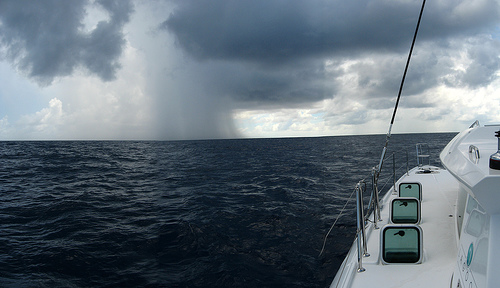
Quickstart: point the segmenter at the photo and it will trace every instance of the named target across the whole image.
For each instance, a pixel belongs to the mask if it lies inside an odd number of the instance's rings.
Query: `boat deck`
[[[387,224],[390,217],[389,205],[392,199],[398,197],[391,187],[381,203],[383,206],[381,212],[382,221],[378,222],[379,229],[373,229],[373,223],[367,224],[367,250],[370,255],[369,257],[363,257],[363,266],[366,270],[362,272],[357,272],[357,257],[356,240],[354,245],[332,284],[331,287],[426,287],[449,287],[455,266],[457,254],[457,232],[455,214],[456,210],[458,183],[447,170],[441,169],[429,174],[417,173],[419,168],[415,168],[398,180],[395,187],[399,187],[399,183],[421,183],[422,190],[421,211],[421,221],[419,225],[423,232],[423,261],[419,264],[383,264],[380,258],[381,242],[380,228]]]

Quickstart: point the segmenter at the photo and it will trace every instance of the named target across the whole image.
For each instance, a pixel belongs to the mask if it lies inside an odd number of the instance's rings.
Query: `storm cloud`
[[[384,133],[394,105],[422,0],[363,0],[254,0],[250,1],[212,0],[179,0],[157,1],[125,0],[55,0],[33,1],[0,0],[0,134],[10,139],[51,138],[180,139],[301,136],[371,133]],[[447,131],[461,128],[477,119],[490,123],[499,121],[500,62],[499,3],[494,0],[441,0],[427,2],[399,108],[411,110],[399,126],[402,132]]]
[[[251,61],[266,65],[279,64],[305,58],[322,58],[340,55],[354,55],[365,52],[384,51],[406,51],[412,36],[422,1],[384,1],[362,0],[358,1],[322,0],[302,1],[298,0],[284,1],[274,0],[240,1],[222,0],[206,1],[184,0],[176,2],[178,7],[160,26],[176,35],[179,45],[192,56],[201,60],[211,59]],[[480,32],[498,19],[498,4],[494,1],[438,1],[438,3],[429,3],[426,14],[426,23],[420,36],[421,39],[449,38],[460,34],[472,34]]]
[[[104,81],[109,81],[115,79],[117,69],[121,67],[119,59],[125,44],[124,36],[122,31],[123,25],[127,23],[133,10],[133,5],[127,0],[102,0],[94,2],[76,0],[60,1],[56,0],[36,1],[23,0],[21,1],[0,1],[0,42],[2,49],[2,56],[9,61],[22,73],[43,85],[50,85],[56,77],[70,76],[77,68],[83,68],[91,74],[95,75]],[[107,15],[107,20],[100,21],[89,31],[85,31],[83,22],[87,14],[87,9],[93,6],[99,6]]]
[[[291,107],[298,104],[332,98],[339,93],[339,79],[348,73],[356,73],[356,82],[349,84],[360,87],[359,97],[393,97],[397,90],[422,1],[329,1],[323,0],[301,1],[236,1],[224,0],[206,1],[186,0],[176,2],[176,8],[158,27],[173,34],[179,47],[194,60],[214,66],[213,83],[220,83],[218,92],[228,95],[245,105],[264,104]],[[485,47],[480,49],[473,45],[464,46],[472,62],[464,71],[453,71],[453,61],[437,60],[439,55],[449,59],[448,49],[452,42],[456,49],[456,38],[462,41],[485,32],[499,17],[498,4],[494,1],[429,1],[425,11],[416,54],[425,55],[421,63],[411,69],[407,91],[411,96],[436,86],[443,78],[448,78],[448,85],[480,86],[494,81],[500,62],[496,48],[498,41],[489,39]],[[370,59],[351,66],[347,72],[341,65],[354,59]],[[221,66],[225,66],[230,73],[225,73]],[[338,67],[331,66],[327,69],[329,61]]]

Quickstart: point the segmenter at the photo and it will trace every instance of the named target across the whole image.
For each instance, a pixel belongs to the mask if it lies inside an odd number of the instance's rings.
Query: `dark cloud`
[[[360,50],[386,47],[388,42],[399,44],[407,33],[409,25],[413,25],[417,10],[415,2],[401,10],[399,5],[393,3],[377,4],[372,1],[358,1],[353,5],[348,1],[270,1],[266,0],[250,1],[238,1],[218,0],[216,1],[180,1],[177,9],[160,27],[167,29],[176,35],[179,45],[186,51],[198,59],[234,59],[258,62],[264,64],[277,64],[296,60],[298,58],[330,55],[334,52],[350,52],[351,49]],[[400,20],[405,25],[394,25],[386,19]]]
[[[57,77],[70,75],[77,67],[84,67],[91,73],[96,75],[105,81],[114,79],[116,72],[120,67],[119,59],[125,42],[122,30],[124,24],[128,22],[133,8],[129,1],[103,0],[95,2],[109,14],[109,20],[99,22],[93,30],[89,32],[83,31],[84,26],[83,21],[86,15],[86,9],[91,5],[96,5],[83,0],[69,1],[48,0],[44,1],[28,1],[9,0],[0,2],[0,43],[4,49],[3,57],[12,62],[15,67],[41,84],[49,84]]]
[[[183,0],[178,2],[178,7],[159,27],[174,33],[180,46],[191,55],[199,59],[226,59],[251,61],[263,64],[277,64],[307,57],[321,57],[378,50],[397,50],[408,47],[422,1],[379,1],[369,0],[351,1],[313,0],[309,1],[295,0],[288,1],[270,0],[242,1],[220,0],[209,1]],[[425,12],[423,30],[420,36],[425,39],[447,37],[457,33],[476,33],[498,19],[498,4],[491,0],[478,3],[471,1],[452,1],[430,4]]]
[[[258,65],[245,64],[237,62],[226,62],[199,64],[198,68],[203,75],[198,78],[203,80],[203,84],[209,94],[229,97],[239,102],[244,103],[244,108],[263,106],[269,107],[278,104],[282,106],[291,106],[306,102],[312,102],[331,97],[335,89],[326,83],[332,75],[325,71],[324,63],[317,61],[311,61],[307,62],[301,62],[300,65],[289,65],[271,68],[271,67],[264,68]]]
[[[137,14],[129,28],[128,40],[131,44],[131,55],[136,52],[135,67],[144,79],[140,94],[153,100],[152,125],[161,137],[175,139],[238,137],[232,118],[234,111],[249,109],[310,108],[321,106],[318,101],[330,98],[325,117],[336,123],[363,123],[373,120],[373,115],[392,108],[396,97],[422,0],[395,1],[391,0],[209,0],[171,0],[167,1],[137,1]],[[80,69],[105,81],[114,79],[121,65],[120,60],[125,44],[124,25],[130,21],[134,8],[130,0],[103,1],[47,0],[42,1],[0,0],[0,59],[9,61],[16,70],[46,86],[57,78],[69,75]],[[428,1],[405,86],[401,108],[424,108],[436,105],[426,92],[443,84],[453,87],[475,89],[491,83],[496,79],[500,66],[498,33],[499,5],[496,0],[442,0]],[[97,17],[89,27],[87,22],[97,10]]]
[[[498,1],[494,0],[451,0],[449,1],[427,1],[421,27],[422,31],[421,36],[425,39],[444,40],[459,36],[471,36],[486,32],[491,32],[491,27],[497,25],[500,14],[500,7]]]
[[[187,54],[201,63],[207,63],[213,70],[209,77],[213,90],[220,94],[227,95],[246,104],[280,105],[289,107],[301,103],[317,101],[335,96],[342,78],[348,72],[357,74],[356,83],[346,83],[359,88],[357,97],[379,98],[396,96],[422,1],[387,1],[361,0],[357,1],[333,0],[290,1],[268,0],[244,1],[218,0],[209,1],[183,0],[176,2],[176,8],[159,27],[174,34],[178,46]],[[452,57],[443,48],[450,49],[451,43],[457,39],[461,41],[488,30],[499,18],[498,4],[493,0],[480,1],[429,1],[424,13],[416,49],[407,78],[404,93],[415,95],[438,85],[447,77],[462,85],[477,86],[491,82],[500,64],[497,53],[492,50],[468,52],[473,62],[465,73],[454,71]],[[340,65],[351,59],[371,59],[373,63],[359,62],[345,71],[338,67],[325,71],[325,60],[332,61]],[[463,48],[460,44],[454,43],[455,47]]]
[[[496,73],[500,68],[500,41],[491,39],[488,37],[482,37],[471,41],[477,42],[475,43],[467,43],[464,45],[472,44],[470,48],[467,51],[467,55],[470,60],[470,65],[464,68],[466,69],[457,73],[455,78],[457,86],[467,86],[473,88],[481,87],[486,85],[498,78]]]

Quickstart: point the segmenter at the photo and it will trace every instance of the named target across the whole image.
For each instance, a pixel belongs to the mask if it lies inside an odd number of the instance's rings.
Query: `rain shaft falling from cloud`
[[[219,0],[206,1],[188,0],[173,1],[107,0],[30,1],[1,0],[0,8],[0,138],[39,139],[44,136],[56,139],[181,139],[333,135],[359,133],[385,133],[407,54],[421,1],[364,0],[356,1],[334,0],[263,0],[241,1]],[[412,110],[395,129],[407,132],[458,130],[476,117],[487,122],[499,121],[500,81],[499,3],[493,0],[444,0],[428,2],[403,93],[401,108]],[[39,115],[51,115],[51,121]]]

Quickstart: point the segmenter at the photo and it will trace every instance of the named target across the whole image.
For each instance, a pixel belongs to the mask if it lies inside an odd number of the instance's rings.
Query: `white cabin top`
[[[443,166],[461,183],[461,187],[474,197],[490,215],[500,214],[500,196],[498,184],[500,181],[500,170],[489,169],[489,157],[498,150],[498,142],[495,136],[495,132],[500,130],[500,125],[490,125],[492,126],[476,127],[470,128],[457,135],[445,148],[442,152],[440,156]]]

